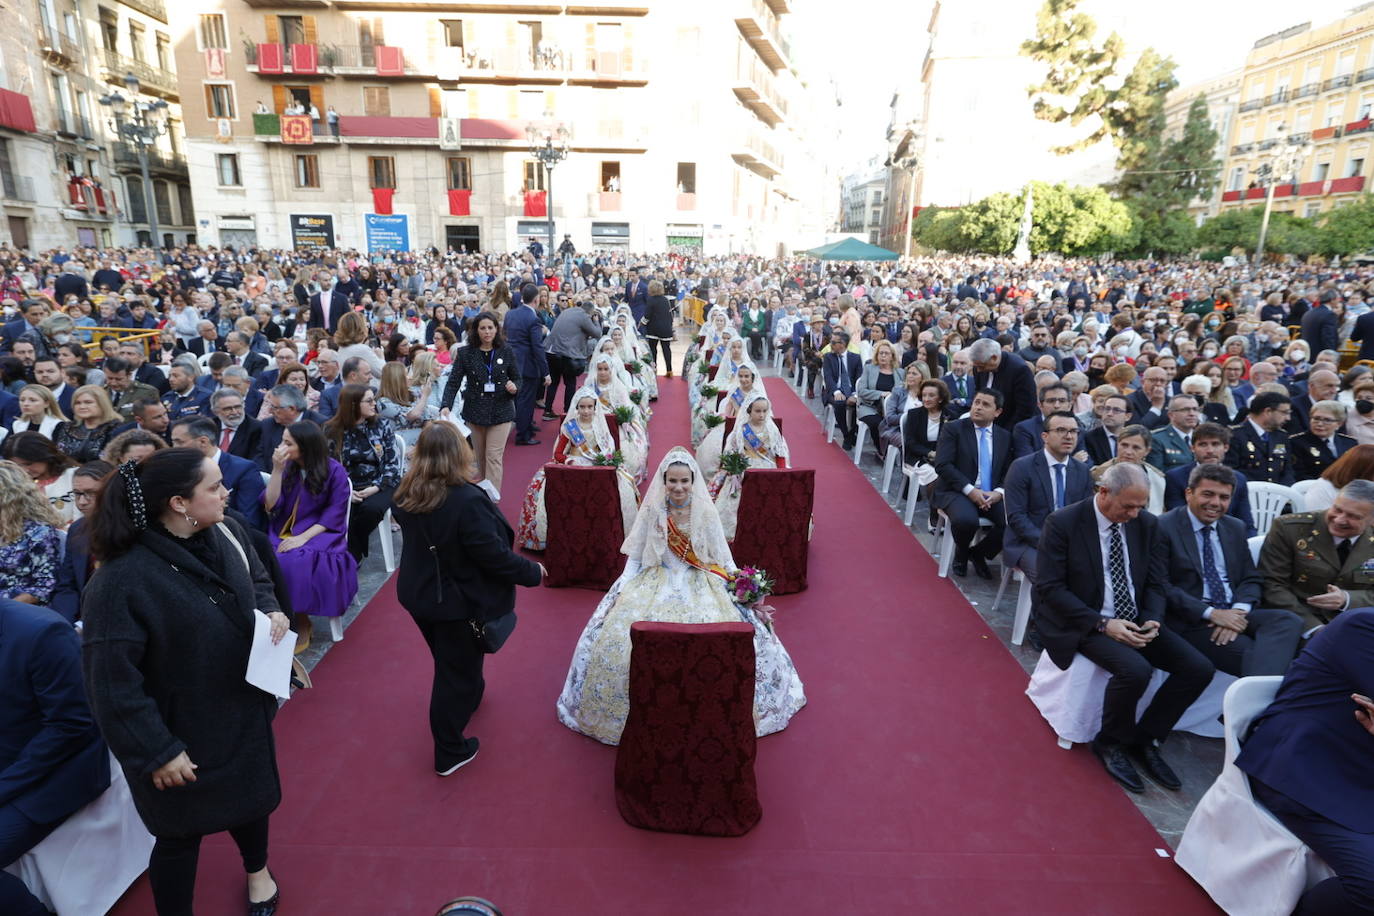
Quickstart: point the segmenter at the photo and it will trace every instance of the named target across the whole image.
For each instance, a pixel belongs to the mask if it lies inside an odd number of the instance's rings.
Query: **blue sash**
[[[742,390],[736,387],[731,397],[737,406],[742,406],[744,401],[744,396]]]
[[[741,426],[741,437],[748,446],[756,451],[762,451],[762,442],[749,424],[746,423]]]
[[[579,425],[575,419],[570,418],[565,423],[562,430],[574,447],[580,447],[584,445],[586,440],[584,435]]]

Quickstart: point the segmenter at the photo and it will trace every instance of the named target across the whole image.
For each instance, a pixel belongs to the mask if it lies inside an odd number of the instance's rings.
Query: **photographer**
[[[595,308],[589,299],[578,302],[580,307],[564,309],[557,317],[546,342],[551,383],[546,387],[544,419],[558,419],[553,406],[560,381],[564,384],[562,415],[568,413],[572,396],[577,386],[577,379],[586,370],[586,361],[592,353],[595,344],[606,331],[595,316]]]

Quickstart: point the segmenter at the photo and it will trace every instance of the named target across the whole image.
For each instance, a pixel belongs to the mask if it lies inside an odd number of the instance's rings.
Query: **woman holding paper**
[[[277,698],[245,681],[257,613],[266,614],[270,641],[278,644],[288,631],[288,619],[279,611],[272,584],[245,531],[222,513],[226,494],[218,464],[192,448],[172,448],[121,466],[109,479],[89,521],[92,555],[101,563],[83,594],[84,675],[94,717],[126,776],[138,813],[156,840],[149,862],[150,881],[158,916],[191,914],[199,845],[205,835],[228,830],[238,846],[245,867],[250,916],[273,916],[281,894],[267,866],[269,816],[282,798],[271,723],[277,709]]]

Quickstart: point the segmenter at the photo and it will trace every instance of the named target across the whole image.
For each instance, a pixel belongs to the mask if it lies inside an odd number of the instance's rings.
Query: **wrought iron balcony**
[[[168,23],[166,8],[162,0],[119,0],[126,5],[142,12],[164,23]]]
[[[179,90],[176,76],[171,72],[123,55],[108,48],[103,50],[105,55],[105,66],[111,82],[121,83],[126,73],[133,73],[139,80],[143,90],[152,94],[169,98],[179,98]]]

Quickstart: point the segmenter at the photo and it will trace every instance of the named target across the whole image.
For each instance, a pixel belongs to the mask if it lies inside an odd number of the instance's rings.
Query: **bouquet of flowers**
[[[609,455],[597,454],[593,460],[593,466],[605,466],[619,468],[623,465],[624,461],[622,453],[618,448]]]
[[[751,609],[763,624],[771,631],[773,630],[773,608],[762,603],[771,594],[775,583],[765,570],[749,566],[739,568],[727,584],[734,602]]]
[[[749,469],[749,463],[745,456],[740,451],[729,451],[722,454],[720,460],[720,468],[726,475],[739,476]]]
[[[713,398],[719,394],[719,389],[716,385],[707,384],[702,386],[701,393],[704,398]]]
[[[682,369],[683,374],[685,375],[689,367],[694,363],[700,359],[700,354],[698,350],[695,346],[686,354],[683,360]]]
[[[711,413],[707,413],[702,420],[707,429],[712,429],[723,424],[726,418],[723,415]]]
[[[622,405],[615,408],[614,414],[619,424],[627,424],[633,422],[635,415],[634,408]]]
[[[628,372],[633,375],[639,375],[642,369],[642,363],[636,360],[625,363],[625,367]]]
[[[636,405],[641,405],[643,401],[643,392],[637,389],[631,391],[629,395],[631,401]]]

